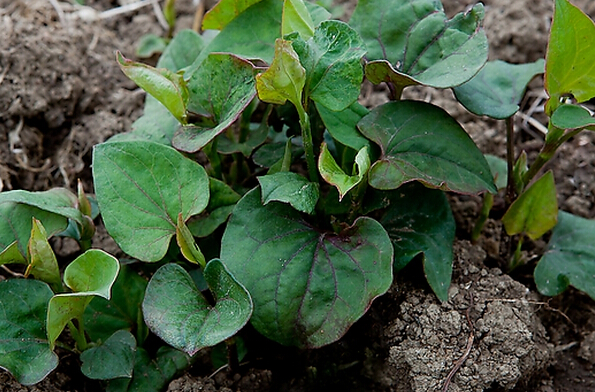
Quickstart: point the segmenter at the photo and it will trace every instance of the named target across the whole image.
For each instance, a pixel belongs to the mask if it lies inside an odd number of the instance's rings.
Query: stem
[[[488,192],[487,191],[484,195],[482,208],[479,215],[471,234],[471,238],[472,242],[476,242],[479,237],[484,226],[489,216],[489,213],[493,205],[494,201],[494,195]]]
[[[302,133],[302,137],[306,158],[307,167],[310,181],[318,183],[318,174],[315,156],[314,152],[314,148],[312,134],[310,126],[310,122],[307,114],[303,108],[297,107],[300,120],[300,125]]]
[[[514,169],[515,154],[514,151],[514,125],[513,116],[506,118],[507,142],[506,146],[507,148],[507,169],[508,171],[507,176],[506,203],[506,209],[515,200],[516,196],[516,190],[513,171]]]
[[[72,337],[76,343],[76,348],[81,352],[86,350],[88,346],[85,335],[84,327],[82,317],[78,318],[77,317],[78,329],[71,320],[67,324]]]
[[[513,270],[522,264],[522,255],[521,250],[523,243],[523,236],[522,234],[519,238],[516,249],[514,253],[514,254],[509,262],[509,271]]]
[[[228,368],[231,372],[235,372],[239,369],[239,365],[237,345],[234,336],[225,341],[227,350]]]
[[[221,160],[219,155],[217,151],[217,140],[216,138],[204,147],[203,151],[206,155],[210,163],[211,168],[210,172],[210,176],[221,180],[223,179],[222,174],[221,164]]]

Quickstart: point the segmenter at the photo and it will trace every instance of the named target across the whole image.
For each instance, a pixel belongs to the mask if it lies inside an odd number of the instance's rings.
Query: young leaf
[[[191,362],[190,358],[185,353],[166,346],[162,346],[157,350],[156,357],[152,359],[144,348],[137,348],[134,364],[134,367],[132,379],[128,378],[121,378],[108,381],[106,392],[160,392],[164,390],[169,382],[175,375],[189,366]]]
[[[282,19],[282,36],[295,32],[298,32],[302,39],[306,40],[310,38],[314,35],[314,23],[310,14],[303,0],[284,0]]]
[[[511,64],[498,60],[488,62],[474,78],[464,84],[453,89],[456,97],[469,111],[477,115],[485,115],[497,119],[506,119],[515,114],[519,109],[519,105],[523,97],[528,84],[535,76],[544,73],[545,61],[541,59],[533,63],[525,64]]]
[[[62,291],[62,280],[58,264],[54,253],[50,245],[47,240],[47,234],[41,222],[33,217],[31,236],[28,245],[28,254],[29,264],[25,273],[26,277],[31,273],[36,279],[49,283],[55,292]]]
[[[380,146],[383,155],[372,166],[369,173],[369,182],[372,187],[386,190],[398,188],[401,184],[416,180],[430,187],[464,193],[475,193],[485,191],[496,193],[490,169],[483,155],[460,125],[442,109],[427,103],[418,101],[395,101],[379,106],[373,110],[359,122],[358,126],[363,134]]]
[[[342,111],[355,102],[359,95],[363,78],[363,68],[360,61],[366,52],[363,41],[358,34],[345,23],[338,21],[324,21],[316,29],[313,37],[307,41],[297,38],[293,41],[293,47],[298,54],[302,65],[306,71],[306,93],[309,98],[333,111]]]
[[[586,128],[590,130],[595,130],[595,117],[592,116],[590,112],[581,106],[565,104],[556,109],[553,113],[550,119],[551,124],[556,127],[562,129],[577,129]]]
[[[341,201],[346,194],[357,185],[362,182],[370,168],[370,161],[367,148],[363,147],[358,153],[355,158],[353,175],[346,174],[336,162],[330,152],[326,143],[323,143],[318,163],[318,168],[321,175],[325,181],[337,188],[339,192],[339,200]]]
[[[123,377],[132,378],[136,348],[136,341],[133,335],[129,331],[121,330],[116,332],[105,341],[102,345],[93,347],[81,353],[80,358],[82,362],[81,369],[82,372],[87,378],[105,380]]]
[[[0,193],[0,206],[4,203],[13,202],[27,205],[71,219],[82,225],[83,221],[82,215],[77,207],[78,201],[77,196],[65,188],[54,188],[47,191],[37,192],[31,192],[23,190],[17,190]]]
[[[157,68],[165,68],[176,73],[191,65],[205,47],[203,37],[193,30],[189,29],[185,29],[178,32],[175,36],[169,43],[157,63]]]
[[[122,249],[131,256],[149,262],[161,260],[166,253],[171,239],[176,232],[178,214],[181,213],[184,220],[203,211],[207,205],[209,198],[209,186],[208,177],[202,166],[184,156],[174,149],[157,143],[142,141],[133,142],[114,142],[101,144],[94,147],[93,162],[93,174],[98,202],[106,228],[110,234]]]
[[[578,8],[566,0],[555,0],[555,5],[546,58],[545,88],[550,98],[546,104],[546,113],[551,116],[561,103],[561,99],[567,95],[573,96],[579,103],[584,102],[595,96],[595,42],[592,38],[595,34],[595,23]]]
[[[178,219],[176,229],[176,240],[182,254],[187,260],[193,263],[199,264],[203,269],[206,265],[206,261],[205,258],[200,249],[196,243],[190,231],[186,225],[182,217],[181,212],[178,216]]]
[[[18,242],[14,241],[3,250],[0,254],[0,265],[7,264],[26,264],[28,263],[26,259],[20,252],[18,248]]]
[[[488,50],[487,38],[480,24],[484,15],[483,4],[478,4],[469,10],[458,14],[448,21],[440,1],[404,0],[360,0],[349,23],[362,37],[368,49],[367,59],[374,60],[366,65],[366,77],[374,83],[391,82],[401,90],[408,85],[422,84],[434,87],[445,88],[460,85],[473,77],[481,68],[487,60]]]
[[[537,239],[555,226],[557,221],[558,209],[554,177],[552,172],[550,170],[528,188],[515,200],[502,218],[502,221],[508,235],[514,235],[523,233],[533,240]]]
[[[58,357],[50,348],[46,335],[45,320],[49,301],[53,294],[48,285],[36,280],[12,279],[0,282],[0,331],[2,331],[0,341],[0,367],[8,370],[22,385],[33,385],[44,379],[58,364]]]
[[[210,196],[209,203],[204,214],[199,217],[188,222],[188,227],[194,237],[206,237],[211,234],[221,225],[226,222],[235,205],[241,196],[225,183],[219,180],[209,177]]]
[[[50,299],[47,314],[47,333],[51,348],[53,348],[56,340],[68,322],[73,319],[82,319],[84,310],[94,296],[98,296],[109,299],[111,288],[119,272],[119,263],[116,258],[100,250],[91,249],[85,252],[66,267],[64,274],[64,283],[74,292],[63,294],[57,294]]]
[[[228,224],[222,240],[221,257],[230,271],[249,291],[254,301],[254,312],[251,322],[258,331],[267,337],[283,344],[312,348],[323,346],[339,339],[355,321],[362,316],[376,297],[386,292],[392,281],[392,269],[393,249],[387,234],[379,223],[370,218],[362,217],[355,221],[354,225],[343,233],[337,234],[318,230],[303,220],[297,211],[284,203],[270,203],[263,207],[259,188],[246,194],[237,205]]]
[[[560,294],[570,285],[588,294],[591,298],[595,299],[595,282],[593,278],[595,274],[595,222],[561,211],[558,215],[558,223],[554,228],[546,251],[535,268],[534,274],[535,282],[540,293],[549,296],[554,296]]]
[[[15,262],[23,262],[27,253],[27,245],[30,238],[32,227],[32,219],[35,218],[41,221],[50,237],[65,230],[68,225],[68,220],[66,217],[28,205],[14,202],[0,202],[0,249],[4,250],[0,256],[0,264]],[[19,257],[14,254],[15,245],[21,256]],[[1,192],[0,195],[11,192]],[[7,249],[10,245],[10,251]]]
[[[207,29],[222,30],[224,27],[247,9],[262,0],[221,0],[203,16],[202,29],[207,30]]]
[[[205,113],[215,124],[196,124],[181,128],[174,136],[172,143],[177,149],[188,152],[195,152],[199,150],[228,128],[238,117],[255,96],[256,92],[253,65],[247,61],[230,54],[210,54],[196,71],[191,74],[188,83],[188,88],[191,95],[188,104],[188,111],[195,113]]]
[[[188,91],[185,81],[181,74],[173,72],[167,69],[159,69],[124,58],[120,52],[117,52],[117,60],[120,67],[127,77],[134,81],[137,85],[155,98],[166,107],[179,122],[186,123],[186,104],[188,100]]]
[[[282,39],[275,40],[275,56],[271,65],[265,72],[256,76],[256,86],[259,99],[263,101],[279,105],[283,104],[288,100],[297,107],[302,108],[302,91],[304,87],[306,78],[306,71],[301,65],[297,54],[293,49],[291,41],[287,41]]]
[[[319,197],[319,193],[318,184],[310,182],[304,177],[296,173],[288,172],[278,172],[278,173],[257,177],[262,189],[262,203],[265,205],[272,201],[277,201],[290,204],[294,208],[299,211],[309,214],[313,213]]]
[[[136,56],[140,58],[149,58],[154,55],[162,53],[165,49],[167,47],[168,41],[167,39],[152,33],[148,33],[141,36],[137,45]]]
[[[450,206],[444,192],[426,188],[419,184],[407,184],[390,194],[390,205],[380,222],[387,231],[395,250],[395,258],[394,267],[396,272],[402,269],[418,254],[423,253],[423,263],[425,275],[430,286],[438,298],[442,301],[447,301],[451,279],[453,256],[453,244],[455,237],[455,223]]]
[[[130,268],[123,265],[111,289],[111,296],[109,300],[98,296],[94,297],[85,310],[83,318],[86,332],[93,342],[104,342],[113,334],[119,330],[135,331],[139,345],[145,339],[148,332],[143,320],[142,312],[139,306],[143,301],[147,280]]]
[[[179,265],[171,263],[165,265],[156,272],[149,283],[142,306],[146,323],[152,331],[170,345],[187,353],[192,356],[202,348],[213,346],[237,333],[248,321],[252,312],[252,302],[248,293],[227,270],[219,260],[215,259],[209,262],[204,272],[204,276],[215,299],[215,305],[211,306],[198,289],[189,274]]]
[[[356,127],[361,118],[368,114],[369,110],[357,102],[354,103],[342,111],[337,112],[328,109],[324,106],[317,103],[316,108],[327,130],[336,141],[357,151],[361,150],[363,147],[367,147],[370,152],[372,146],[369,140],[362,135]]]

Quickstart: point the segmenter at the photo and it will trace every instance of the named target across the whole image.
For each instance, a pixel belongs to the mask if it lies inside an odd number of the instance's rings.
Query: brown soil
[[[168,391],[313,391],[322,390],[373,391],[441,391],[457,362],[462,363],[450,381],[448,391],[595,391],[595,302],[574,289],[552,299],[537,295],[530,273],[545,242],[537,242],[527,253],[529,264],[508,276],[499,261],[509,245],[503,238],[499,221],[490,219],[481,239],[474,245],[467,240],[482,199],[475,196],[450,196],[457,223],[453,282],[447,303],[439,303],[425,283],[419,262],[414,262],[399,275],[389,293],[375,301],[369,312],[338,342],[315,351],[300,351],[267,341],[248,327],[242,333],[249,347],[246,362],[234,373],[224,369],[217,372],[208,365],[208,352],[191,369],[169,385]],[[48,0],[0,0],[0,191],[14,189],[43,190],[58,186],[74,189],[77,178],[82,178],[88,191],[92,188],[89,166],[91,147],[117,133],[127,131],[141,112],[144,94],[120,72],[113,58],[116,49],[133,58],[136,41],[145,33],[164,33],[151,6],[107,19],[89,20],[91,9],[99,13],[119,6],[116,0],[86,0],[86,13],[60,1],[66,18],[62,21]],[[544,58],[553,0],[486,0],[485,26],[490,42],[490,57],[516,63]],[[595,147],[592,134],[583,134],[563,146],[548,168],[554,170],[561,209],[589,218],[595,218]],[[410,89],[407,95],[439,104],[457,118],[483,151],[504,157],[504,124],[474,117],[453,101],[450,91],[438,92],[426,89]],[[34,387],[21,387],[5,372],[0,372],[0,391],[97,391],[103,387],[81,376],[75,357],[62,357],[60,366],[50,377]],[[530,159],[538,152],[544,134],[526,121],[527,116],[546,123],[538,109],[543,98],[542,81],[533,83],[521,112],[516,118],[518,151],[526,149]],[[192,26],[192,0],[177,0],[181,15],[178,28]],[[368,88],[362,99],[373,105],[386,100],[381,88]],[[95,245],[116,253],[118,249],[104,232],[95,239]],[[444,0],[449,16],[467,7],[467,1]],[[595,1],[574,0],[589,15],[595,16]],[[56,242],[59,254],[66,257],[75,250],[67,242]],[[352,11],[355,1],[346,1],[346,16]],[[501,214],[496,203],[494,216]]]

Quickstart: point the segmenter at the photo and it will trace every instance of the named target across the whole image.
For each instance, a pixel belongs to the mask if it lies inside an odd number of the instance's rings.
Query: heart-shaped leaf
[[[176,374],[190,366],[191,360],[185,353],[166,346],[157,349],[156,357],[152,359],[144,348],[137,348],[132,379],[128,378],[121,378],[109,381],[106,392],[162,392],[167,386],[167,385]]]
[[[556,0],[553,19],[546,57],[545,89],[550,97],[546,105],[546,113],[551,116],[561,103],[563,96],[572,95],[579,103],[584,102],[595,96],[595,42],[592,38],[595,34],[595,23],[578,8],[566,0]]]
[[[306,41],[296,36],[293,42],[293,47],[298,54],[302,65],[306,71],[306,95],[314,101],[334,111],[342,111],[355,102],[359,95],[363,78],[363,68],[360,61],[366,52],[363,41],[356,32],[343,22],[337,21],[324,21],[316,29],[313,37]]]
[[[148,332],[143,320],[142,312],[138,305],[142,303],[146,287],[148,283],[146,279],[138,275],[135,271],[128,267],[122,266],[116,280],[112,286],[111,292],[111,296],[109,300],[99,296],[95,296],[85,310],[84,315],[84,320],[85,330],[92,341],[96,342],[100,341],[104,342],[113,334],[119,330],[125,329],[131,331],[136,331],[137,339],[140,345]]]
[[[402,269],[418,254],[423,253],[423,262],[425,275],[430,286],[441,302],[447,300],[452,275],[453,247],[456,226],[448,200],[442,191],[425,188],[419,184],[408,184],[388,195],[390,201],[390,205],[380,222],[387,231],[395,250],[395,260],[394,267],[396,272]]]
[[[252,312],[252,302],[248,293],[227,270],[220,260],[214,259],[209,262],[204,272],[204,276],[216,302],[213,307],[203,296],[188,273],[177,264],[169,263],[160,268],[153,276],[147,288],[143,305],[143,311],[146,323],[152,331],[172,346],[193,355],[203,348],[213,346],[237,333],[248,321]]]
[[[464,193],[475,193],[485,191],[496,192],[489,166],[481,152],[460,125],[442,109],[427,103],[418,101],[395,101],[376,107],[357,124],[363,134],[380,146],[382,153],[381,159],[374,163],[369,173],[369,184],[378,189],[395,189],[404,183],[416,180],[435,188]]]
[[[562,129],[579,129],[586,128],[590,130],[595,130],[595,119],[589,111],[581,106],[565,104],[555,110],[550,119],[551,124],[556,127]]]
[[[182,213],[183,220],[202,212],[207,205],[209,197],[209,181],[204,168],[172,148],[156,143],[144,141],[114,142],[101,144],[94,147],[93,162],[93,174],[98,202],[106,228],[124,252],[138,259],[151,262],[161,260],[166,253],[171,239],[176,232],[178,214]]]
[[[477,4],[472,9],[459,13],[448,21],[440,1],[416,0],[360,0],[349,23],[362,37],[368,49],[367,60],[379,60],[366,64],[366,77],[374,83],[391,82],[400,90],[409,85],[421,84],[441,88],[457,86],[472,78],[481,68],[487,60],[488,48],[486,35],[480,25],[484,15],[483,4]]]
[[[105,341],[102,345],[93,347],[81,353],[80,359],[82,360],[81,370],[84,375],[92,379],[99,379],[104,380],[118,378],[122,377],[131,378],[133,374],[134,362],[136,351],[136,341],[133,335],[129,331],[121,330],[116,332]]]
[[[48,339],[52,348],[55,342],[68,322],[73,319],[81,319],[85,309],[94,296],[100,296],[109,300],[112,286],[115,281],[119,271],[119,263],[117,259],[101,250],[91,249],[82,254],[66,267],[64,274],[64,283],[74,292],[54,295],[49,302],[47,314],[47,327]]]
[[[25,274],[27,277],[30,273],[37,279],[45,282],[51,285],[54,291],[62,291],[62,280],[57,260],[55,255],[47,239],[47,234],[41,222],[33,218],[31,237],[28,244],[28,254],[29,264]]]
[[[374,298],[386,292],[392,282],[392,267],[393,249],[387,234],[379,223],[370,218],[364,217],[357,219],[353,226],[340,235],[319,230],[303,220],[298,212],[286,204],[272,202],[263,207],[259,188],[246,194],[237,205],[228,224],[222,240],[221,256],[231,272],[249,291],[254,301],[254,312],[251,322],[260,333],[283,344],[314,348],[336,341],[365,313]]]
[[[36,280],[12,279],[0,282],[0,367],[9,371],[21,384],[28,385],[36,384],[45,378],[58,364],[58,357],[50,348],[46,334],[45,321],[49,301],[53,294],[48,285]]]
[[[523,192],[512,204],[502,218],[502,221],[508,235],[514,235],[523,233],[533,240],[536,240],[556,225],[558,213],[558,207],[553,172],[549,171]]]
[[[189,96],[185,81],[180,73],[176,73],[164,68],[156,68],[124,58],[120,52],[117,52],[117,60],[121,69],[127,77],[134,81],[137,85],[155,98],[168,109],[177,120],[182,123],[186,123],[186,106]]]
[[[544,295],[553,296],[560,294],[570,285],[588,294],[591,298],[595,299],[595,259],[595,221],[583,218],[561,211],[558,215],[558,223],[554,228],[546,251],[535,268],[534,274],[535,282],[540,293]]]
[[[318,168],[321,175],[325,181],[337,188],[339,192],[339,202],[352,189],[356,186],[361,183],[364,179],[370,168],[370,160],[367,148],[363,147],[356,155],[353,171],[353,175],[346,174],[336,162],[334,158],[331,154],[326,143],[323,143],[318,163]]]
[[[323,106],[317,103],[316,108],[327,130],[336,141],[357,151],[364,147],[368,147],[371,152],[371,142],[361,134],[357,128],[357,125],[361,118],[368,114],[369,110],[360,104],[356,102],[347,108],[338,112],[330,110]]]
[[[300,63],[298,56],[294,49],[290,41],[278,39],[275,42],[275,56],[271,65],[265,72],[256,76],[256,86],[258,94],[260,100],[271,103],[282,105],[288,100],[293,103],[296,107],[302,107],[302,93],[306,79],[306,72]]]
[[[59,233],[66,229],[68,225],[68,219],[63,216],[37,208],[33,206],[14,202],[4,202],[0,204],[0,249],[4,249],[0,256],[0,264],[13,263],[26,263],[25,258],[27,254],[27,246],[30,238],[32,226],[32,219],[35,218],[41,221],[46,230],[46,234],[49,236]],[[20,257],[14,253],[15,250],[20,253]],[[2,192],[1,195],[10,192]],[[11,247],[10,251],[6,248]]]
[[[208,122],[183,127],[175,134],[172,143],[177,149],[188,152],[195,152],[199,150],[224,131],[235,121],[244,109],[252,100],[256,94],[253,64],[234,55],[218,53],[220,54],[210,54],[197,70],[191,74],[188,83],[188,88],[191,94],[188,106],[189,111],[208,118]]]
[[[272,201],[278,201],[289,204],[295,209],[309,214],[313,213],[319,197],[319,193],[318,184],[310,182],[304,177],[296,173],[288,172],[279,172],[274,174],[258,177],[259,182],[262,190],[262,203],[265,205]]]
[[[533,63],[525,64],[511,64],[498,60],[488,62],[474,78],[464,84],[453,89],[457,99],[470,111],[477,115],[485,115],[497,119],[509,118],[519,110],[519,106],[528,84],[535,76],[544,73],[545,61],[541,59]]]

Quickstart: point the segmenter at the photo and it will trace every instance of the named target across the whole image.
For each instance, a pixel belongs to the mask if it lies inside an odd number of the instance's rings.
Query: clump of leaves
[[[97,203],[107,230],[124,252],[136,262],[129,266],[98,250],[89,250],[79,259],[65,267],[62,277],[46,237],[69,232],[87,249],[94,215],[86,197],[55,189],[46,193],[8,192],[0,194],[0,215],[5,216],[0,261],[27,264],[27,274],[46,281],[13,279],[0,283],[0,290],[21,295],[23,306],[1,301],[7,316],[0,325],[11,325],[11,338],[0,344],[4,366],[23,384],[36,383],[56,366],[55,345],[80,352],[85,375],[108,381],[109,391],[159,390],[175,372],[189,365],[199,350],[224,343],[233,348],[234,337],[249,321],[262,335],[286,345],[315,349],[338,340],[393,283],[393,276],[419,255],[429,285],[440,300],[447,300],[451,277],[455,223],[444,192],[494,195],[498,190],[488,161],[459,124],[442,109],[424,102],[400,99],[403,89],[415,85],[454,89],[460,101],[477,113],[488,98],[477,98],[477,84],[495,85],[498,113],[479,113],[507,119],[514,113],[527,82],[543,70],[543,62],[525,66],[487,65],[487,39],[480,25],[485,11],[481,3],[448,19],[439,1],[361,0],[348,24],[331,19],[323,7],[301,0],[222,1],[205,16],[202,28],[220,30],[209,42],[192,30],[181,31],[169,42],[155,68],[116,55],[123,72],[148,92],[144,113],[127,132],[93,148],[93,174]],[[507,230],[536,238],[551,228],[533,211],[550,202],[553,178],[550,173],[532,185],[521,161],[517,166],[510,217],[504,217]],[[392,101],[369,109],[357,103],[363,79],[388,84]],[[550,103],[556,145],[567,139],[565,111],[583,109]],[[563,87],[548,87],[553,100],[572,92],[580,102],[590,95],[563,83],[557,72],[545,75]],[[174,348],[161,347],[152,359],[143,347],[149,330]],[[572,28],[558,25],[567,0],[558,0],[553,32]],[[57,339],[66,325],[77,346],[71,348]],[[547,66],[565,53],[550,42]],[[573,131],[594,125],[582,111],[584,122],[574,123]],[[554,264],[562,251],[548,258]],[[152,277],[148,283],[137,271]],[[25,323],[24,319],[48,321]]]

